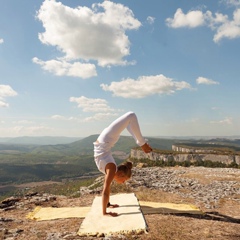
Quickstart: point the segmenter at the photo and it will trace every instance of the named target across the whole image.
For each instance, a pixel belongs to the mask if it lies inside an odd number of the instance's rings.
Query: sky
[[[136,112],[143,136],[218,136],[240,136],[240,93],[240,0],[167,0],[121,0],[117,1],[77,0],[20,0],[0,1],[0,137],[37,136],[55,136],[84,137],[99,133],[116,118],[129,111]]]

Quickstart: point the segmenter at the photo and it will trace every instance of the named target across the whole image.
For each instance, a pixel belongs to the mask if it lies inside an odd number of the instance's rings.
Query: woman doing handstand
[[[117,183],[123,183],[131,177],[132,162],[127,162],[118,166],[117,166],[115,161],[111,153],[111,149],[118,140],[122,131],[126,128],[133,137],[138,145],[141,146],[142,150],[146,153],[152,152],[152,149],[143,137],[141,133],[136,114],[132,112],[128,112],[115,120],[106,128],[102,132],[99,136],[96,142],[94,142],[94,156],[96,164],[98,168],[105,176],[104,184],[103,188],[102,197],[102,209],[103,215],[117,216],[119,214],[112,212],[107,212],[107,207],[118,207],[118,204],[112,205],[109,203],[110,193],[110,185],[114,179]]]

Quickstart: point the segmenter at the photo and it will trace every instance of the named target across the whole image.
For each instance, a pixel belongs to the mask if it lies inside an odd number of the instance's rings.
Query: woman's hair
[[[133,166],[133,163],[129,161],[123,163],[119,165],[118,165],[117,169],[119,170],[117,171],[122,171],[129,179],[131,176],[132,172],[131,170]]]

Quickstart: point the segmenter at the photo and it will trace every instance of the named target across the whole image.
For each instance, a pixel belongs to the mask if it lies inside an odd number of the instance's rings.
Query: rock
[[[10,222],[14,221],[14,220],[10,218],[6,218],[0,217],[0,222]]]
[[[8,198],[2,201],[0,205],[0,208],[4,209],[2,208],[7,208],[11,206],[15,205],[15,203],[20,201],[22,199],[19,198],[11,197],[9,198]]]
[[[4,211],[7,211],[16,209],[16,206],[11,206],[3,208]]]
[[[199,152],[191,153],[191,150],[187,151],[184,147],[181,151],[172,153],[164,154],[165,153],[152,152],[147,154],[142,151],[143,150],[135,149],[131,149],[131,158],[139,159],[139,160],[143,159],[147,159],[155,161],[157,161],[161,160],[165,162],[170,161],[182,162],[187,161],[193,162],[200,161],[204,161],[209,160],[213,162],[219,162],[229,165],[227,164],[235,163],[239,165],[240,161],[240,156],[236,155],[222,154],[218,154],[213,151],[208,152],[204,149],[203,152]],[[176,151],[175,147],[173,150]]]
[[[145,163],[138,163],[136,167],[139,168],[147,167],[147,164]]]
[[[47,236],[46,240],[61,240],[62,238],[60,233],[48,233]]]
[[[37,192],[30,192],[26,194],[25,193],[25,197],[30,197],[35,196],[39,193]]]
[[[0,229],[1,236],[3,236],[5,240],[8,239],[8,240],[12,239],[16,239],[18,235],[24,231],[25,230],[19,229],[10,229],[2,228],[4,229]]]

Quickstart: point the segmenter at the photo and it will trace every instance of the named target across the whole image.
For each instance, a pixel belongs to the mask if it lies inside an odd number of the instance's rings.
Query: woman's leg
[[[109,125],[103,132],[100,136],[100,138],[110,139],[114,141],[115,140],[116,142],[121,133],[126,128],[133,137],[138,145],[141,146],[145,144],[146,142],[141,133],[139,125],[136,114],[132,112],[129,112],[125,114],[118,118]]]

